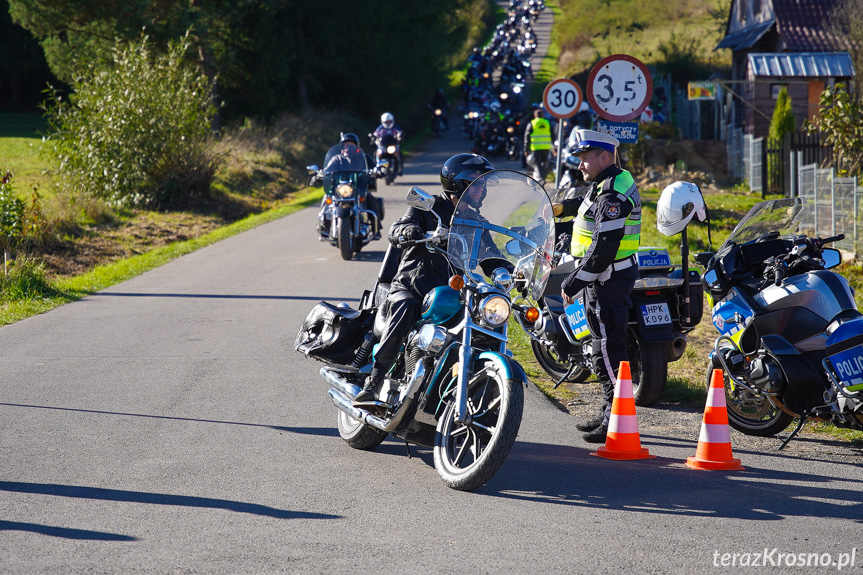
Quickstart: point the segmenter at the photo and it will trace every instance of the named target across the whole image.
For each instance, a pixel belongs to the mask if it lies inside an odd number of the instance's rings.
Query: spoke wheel
[[[352,417],[338,409],[338,416],[337,423],[339,434],[348,445],[354,449],[367,450],[373,449],[383,442],[388,433],[367,425]]]
[[[455,422],[455,393],[448,397],[448,404],[438,422],[433,453],[435,467],[443,481],[453,489],[468,491],[481,487],[500,469],[514,444],[521,421],[524,399],[523,383],[507,378],[488,363],[478,366],[468,386],[468,423]]]

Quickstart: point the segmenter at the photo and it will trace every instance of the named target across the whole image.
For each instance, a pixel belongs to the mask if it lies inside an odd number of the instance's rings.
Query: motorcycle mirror
[[[316,165],[310,165],[306,167],[306,168],[309,174],[314,174],[318,172],[320,168]]]
[[[824,248],[822,252],[822,258],[825,262],[824,265],[825,269],[829,269],[838,266],[842,261],[841,253],[837,250],[832,248]]]
[[[405,201],[410,206],[425,211],[431,211],[434,203],[434,197],[418,187],[411,187],[407,194]]]
[[[697,253],[694,257],[697,263],[703,267],[707,267],[710,260],[714,255],[714,252],[704,252],[702,253]]]

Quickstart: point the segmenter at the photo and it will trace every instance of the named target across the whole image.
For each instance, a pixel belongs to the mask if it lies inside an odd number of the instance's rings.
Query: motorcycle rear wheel
[[[556,354],[552,349],[540,342],[531,339],[531,347],[534,355],[537,361],[543,369],[557,382],[569,372],[570,362]],[[579,368],[565,381],[572,383],[581,383],[587,380],[591,374],[590,370]]]
[[[365,424],[338,409],[338,414],[337,425],[339,434],[346,443],[352,448],[362,450],[372,450],[384,441],[388,433]]]
[[[344,260],[351,260],[353,256],[354,251],[351,222],[349,218],[343,218],[345,217],[339,219],[338,227],[338,245],[340,250],[341,256]]]
[[[637,334],[629,328],[627,342],[627,354],[629,358],[635,404],[639,406],[650,406],[658,402],[664,391],[667,379],[668,364],[665,346],[664,342],[647,342],[639,341]]]
[[[451,488],[463,491],[470,491],[482,486],[500,469],[514,444],[521,422],[524,400],[523,382],[507,378],[498,370],[484,370],[491,365],[478,364],[467,390],[469,423],[462,424],[455,421],[455,395],[449,396],[449,403],[438,421],[433,452],[435,468],[443,481]]]
[[[794,417],[775,406],[765,396],[757,397],[745,389],[740,389],[736,395],[731,386],[730,378],[724,373],[725,396],[729,423],[730,427],[747,435],[765,437],[774,435],[784,430],[793,421]],[[708,365],[706,376],[706,383],[709,388],[711,382],[712,372],[715,367],[712,361]]]

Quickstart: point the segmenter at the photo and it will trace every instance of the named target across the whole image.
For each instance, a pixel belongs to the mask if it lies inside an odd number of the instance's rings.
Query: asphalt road
[[[682,462],[695,453],[699,428],[668,434],[642,429],[642,442],[657,459],[623,462],[595,458],[574,427],[578,420],[556,408],[530,385],[519,438],[503,469],[483,488],[468,494],[447,489],[436,475],[430,450],[388,440],[372,453],[352,450],[337,436],[335,410],[318,375],[320,364],[293,352],[293,340],[306,313],[319,300],[356,304],[363,289],[372,285],[385,247],[384,240],[368,246],[356,261],[342,262],[337,249],[317,241],[314,230],[314,207],[203,249],[125,283],[36,317],[0,329],[0,573],[587,573],[703,573],[740,569],[741,562],[777,572],[828,573],[853,560],[843,571],[859,572],[863,561],[863,476],[859,463],[829,461],[810,448],[803,455],[735,450],[747,469],[733,472],[690,471]],[[455,130],[417,150],[396,185],[382,188],[389,224],[404,210],[403,197],[411,184],[436,193],[439,167],[450,154],[470,146]]]

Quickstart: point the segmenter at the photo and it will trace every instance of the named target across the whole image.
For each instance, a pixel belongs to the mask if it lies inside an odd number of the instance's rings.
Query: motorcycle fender
[[[352,203],[343,203],[338,205],[337,212],[337,217],[342,218],[350,218],[353,214],[354,211]]]
[[[635,318],[631,319],[630,324],[634,324],[634,328],[640,339],[645,342],[663,342],[672,341],[674,338],[673,328],[672,324],[647,327],[644,323],[641,313],[637,313]]]
[[[477,359],[482,360],[489,360],[504,374],[507,379],[512,379],[528,384],[528,377],[519,363],[513,359],[497,352],[486,351],[479,354]]]

